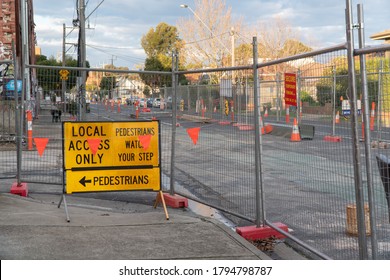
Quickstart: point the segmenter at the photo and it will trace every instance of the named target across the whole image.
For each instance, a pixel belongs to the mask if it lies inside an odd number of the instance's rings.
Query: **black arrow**
[[[85,187],[86,187],[86,183],[90,183],[93,181],[89,180],[86,180],[86,176],[84,176],[79,182]]]

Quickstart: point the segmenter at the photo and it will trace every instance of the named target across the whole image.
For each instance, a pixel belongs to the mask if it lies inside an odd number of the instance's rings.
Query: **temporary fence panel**
[[[390,176],[389,167],[386,161],[390,155],[390,132],[389,128],[390,124],[389,120],[390,112],[389,102],[390,92],[390,57],[383,52],[369,54],[371,55],[366,60],[366,68],[369,108],[364,108],[369,114],[369,123],[365,124],[369,129],[371,138],[370,139],[371,154],[373,189],[373,197],[375,205],[376,224],[375,225],[377,241],[378,259],[390,259],[390,191],[388,183]],[[367,178],[365,178],[364,184],[367,185]]]
[[[254,124],[254,113],[253,106],[247,106],[250,99],[253,105],[253,91],[250,84],[240,84],[227,78],[232,76],[232,71],[216,71],[207,73],[213,83],[185,86],[179,86],[177,95],[178,111],[178,121],[181,125],[176,128],[175,155],[174,161],[175,171],[175,191],[190,198],[223,210],[239,225],[243,222],[238,216],[250,221],[255,220],[255,193],[256,189],[255,176],[255,159],[253,151],[255,135]],[[246,79],[254,79],[251,71],[245,70]],[[246,115],[246,124],[244,119],[242,123],[236,120]],[[205,75],[200,73],[198,77],[199,81]],[[184,106],[180,106],[181,100],[184,100]],[[237,93],[238,87],[243,89]]]
[[[268,69],[266,65],[258,64],[261,70],[258,85],[261,134],[262,179],[260,183],[264,192],[264,201],[256,200],[256,190],[259,186],[256,180],[255,129],[255,104],[253,70],[249,68],[207,70],[206,75],[213,78],[196,84],[171,87],[171,76],[166,73],[154,73],[150,74],[127,71],[88,69],[89,76],[98,87],[88,86],[86,104],[82,103],[78,86],[73,78],[61,81],[59,76],[60,67],[49,67],[29,66],[37,69],[39,83],[42,90],[38,92],[40,113],[32,119],[32,139],[29,139],[29,130],[27,115],[24,136],[26,143],[23,147],[22,181],[44,184],[61,184],[63,175],[61,146],[62,140],[61,121],[76,121],[80,110],[85,110],[86,121],[116,121],[159,118],[161,126],[161,152],[162,188],[188,197],[221,210],[238,226],[251,224],[257,219],[259,205],[264,205],[266,221],[285,223],[290,229],[292,235],[331,257],[337,259],[357,259],[359,246],[356,234],[354,159],[352,151],[351,124],[348,90],[346,52],[342,50],[321,53],[303,61],[292,58]],[[378,142],[372,157],[374,185],[378,254],[379,259],[389,259],[389,228],[386,198],[376,159],[380,153],[390,157],[386,151],[388,134],[386,98],[389,79],[389,60],[381,56],[377,65],[367,61],[370,101],[376,102],[372,138]],[[285,73],[294,73],[296,78],[297,106],[287,107],[284,103],[285,87]],[[10,164],[2,166],[1,177],[14,176],[15,149],[0,152]],[[302,141],[293,141],[294,119],[296,120]],[[149,105],[146,99],[150,96],[160,99],[162,103]],[[200,82],[205,73],[194,72]],[[104,76],[108,82],[104,87],[101,82]],[[367,237],[371,235],[370,228],[367,224]],[[364,184],[366,171],[363,166]],[[70,73],[76,70],[68,68]]]
[[[0,61],[0,157],[1,161],[0,170],[0,183],[9,185],[10,187],[11,182],[15,180],[17,171],[16,142],[16,118],[17,111],[13,88],[9,85],[14,85],[14,80],[13,65],[11,61]]]

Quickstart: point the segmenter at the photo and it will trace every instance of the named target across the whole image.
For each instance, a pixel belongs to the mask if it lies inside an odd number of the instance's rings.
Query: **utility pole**
[[[85,28],[85,0],[79,0],[79,29],[78,52],[78,66],[82,68],[86,68],[86,51]],[[86,90],[85,86],[86,82],[86,71],[79,71],[79,110],[78,121],[85,121],[86,105]]]
[[[79,28],[78,51],[78,67],[83,68],[83,70],[79,72],[78,82],[79,94],[79,99],[78,97],[79,105],[79,112],[77,120],[81,121],[85,121],[85,115],[87,111],[86,104],[86,70],[85,72],[86,64],[86,46],[85,25],[86,21],[89,17],[104,1],[104,0],[101,1],[88,17],[85,16],[86,5],[85,4],[85,0],[78,0],[79,5],[78,8],[78,20],[77,18]]]
[[[234,27],[231,27],[230,36],[231,34],[231,67],[235,67],[235,34]],[[232,82],[234,85],[235,79],[234,70],[233,72],[232,70]]]
[[[64,68],[65,64],[65,55],[66,31],[66,27],[64,23],[63,25],[63,38],[62,55],[62,65]],[[63,110],[64,114],[66,111],[66,99],[65,95],[66,89],[66,82],[63,78],[62,81],[62,92]]]
[[[234,67],[235,65],[235,34],[234,27],[231,27],[230,36],[231,34],[231,66]]]
[[[113,92],[114,86],[114,73],[111,73],[111,82],[110,97],[112,99],[114,99],[114,90]],[[114,57],[116,56],[112,55],[111,62],[111,66],[112,64],[113,69],[115,69],[114,64]]]

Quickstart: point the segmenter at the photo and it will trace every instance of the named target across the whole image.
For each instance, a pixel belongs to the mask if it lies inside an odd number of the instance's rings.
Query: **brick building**
[[[25,82],[25,99],[28,100],[35,98],[37,85],[36,70],[25,69],[25,75],[20,71],[22,69],[22,63],[27,64],[35,64],[35,48],[36,42],[35,27],[33,13],[33,0],[0,0],[0,63],[1,69],[9,69],[3,65],[14,63],[8,61],[13,61],[13,41],[15,46],[16,66],[17,71],[15,71],[17,80],[22,80],[22,76],[26,77]],[[26,20],[22,22],[21,14],[21,6],[24,2],[26,13],[25,18]],[[5,77],[14,72],[2,71],[1,75],[5,79],[1,78],[1,84],[6,81]],[[26,56],[22,56],[23,50],[22,48],[23,42],[27,42]],[[25,40],[22,42],[22,37]],[[3,97],[4,92],[1,92]]]
[[[22,30],[20,23],[20,10],[21,0],[0,0],[0,60],[12,60],[13,57],[12,52],[12,41],[15,41],[16,55],[19,67],[21,64],[21,60],[22,46],[21,42]],[[33,10],[33,0],[26,0],[27,12],[27,25],[28,49],[29,57],[24,59],[30,64],[34,64],[35,60],[35,52],[36,38],[34,29]]]

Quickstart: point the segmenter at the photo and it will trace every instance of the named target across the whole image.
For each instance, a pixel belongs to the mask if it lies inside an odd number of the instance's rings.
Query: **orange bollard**
[[[260,117],[260,123],[259,121],[260,127],[260,131],[261,135],[265,134],[265,129],[263,121],[261,115]]]
[[[234,121],[234,104],[233,100],[230,101],[231,109],[231,117],[233,123]]]
[[[374,130],[375,120],[375,102],[372,102],[372,105],[370,117],[370,130],[372,131]]]
[[[120,107],[121,104],[119,100],[118,99],[117,106],[117,112],[120,113],[121,111],[121,105]]]
[[[337,111],[335,119],[335,123],[338,124],[340,123],[340,120],[339,111]]]
[[[286,105],[286,123],[289,123],[290,122],[289,107],[291,105]]]
[[[300,105],[299,110],[300,118],[302,118],[302,101],[300,101]]]
[[[26,111],[27,123],[27,136],[28,146],[28,150],[32,150],[33,148],[33,144],[32,127],[32,112],[29,110]]]

